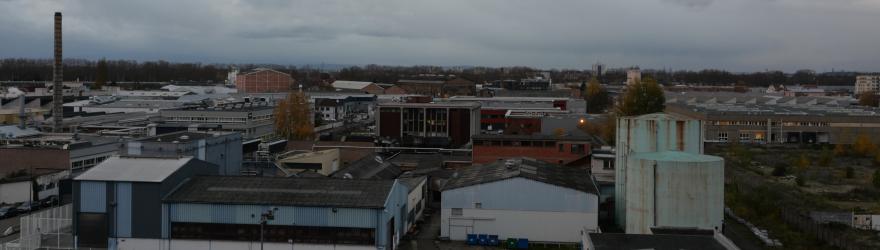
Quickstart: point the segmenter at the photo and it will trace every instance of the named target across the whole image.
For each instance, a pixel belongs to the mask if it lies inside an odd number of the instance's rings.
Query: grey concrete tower
[[[54,17],[54,49],[53,86],[53,112],[52,114],[54,123],[53,126],[53,132],[61,132],[63,109],[63,76],[62,53],[62,16],[61,12],[55,12]]]

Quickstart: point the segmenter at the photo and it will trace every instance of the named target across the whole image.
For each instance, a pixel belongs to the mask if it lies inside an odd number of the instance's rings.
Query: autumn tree
[[[102,59],[97,62],[96,68],[96,72],[94,84],[94,89],[98,90],[102,88],[106,83],[108,78],[108,70],[107,63],[105,59]]]
[[[604,112],[608,107],[609,101],[610,103],[609,95],[606,89],[602,87],[599,81],[595,76],[589,82],[584,90],[583,96],[586,102],[586,107],[587,113],[596,114]]]
[[[665,107],[665,97],[662,89],[658,83],[651,77],[644,77],[642,81],[628,86],[623,94],[620,98],[618,105],[616,107],[616,112],[621,116],[631,116],[654,113],[663,111]]]
[[[807,169],[811,164],[811,162],[809,158],[806,154],[802,153],[796,159],[795,157],[794,163],[793,165],[797,167],[801,170]]]
[[[859,156],[870,156],[870,154],[874,153],[877,149],[876,145],[872,142],[868,135],[864,134],[860,134],[856,139],[853,145],[852,144],[852,149],[855,154]]]
[[[826,147],[823,147],[823,148],[819,156],[818,163],[818,165],[825,167],[826,167],[830,166],[833,161],[835,153],[830,150]]]
[[[597,136],[609,145],[614,146],[616,137],[617,116],[613,113],[609,113],[603,118],[592,120],[588,120],[578,126],[581,130],[588,134]]]
[[[275,118],[275,122],[274,127],[277,134],[289,140],[304,140],[312,138],[315,131],[311,122],[308,101],[303,92],[292,92],[288,94],[287,98],[283,99],[278,102],[274,112]]]
[[[880,96],[874,93],[861,93],[859,97],[859,104],[863,106],[877,107],[880,106]]]

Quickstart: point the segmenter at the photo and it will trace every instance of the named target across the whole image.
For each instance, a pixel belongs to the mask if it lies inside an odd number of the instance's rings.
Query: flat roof
[[[488,164],[480,166],[474,166],[457,171],[457,177],[450,178],[442,190],[449,190],[464,187],[494,182],[519,177],[548,184],[572,189],[588,193],[599,194],[599,192],[589,175],[585,170],[551,164],[525,157],[511,159],[498,161]],[[512,166],[507,166],[507,161],[512,161]]]
[[[172,142],[176,141],[182,143],[194,141],[217,136],[226,135],[234,133],[235,132],[222,132],[218,131],[206,132],[182,131],[177,132],[168,133],[146,138],[140,139],[136,141],[145,142]]]
[[[268,177],[234,176],[202,176],[193,178],[164,200],[173,203],[209,203],[255,205],[265,205],[323,207],[378,208],[384,207],[385,202],[395,182],[394,180],[335,179],[331,178],[290,178]]]
[[[595,142],[596,137],[590,136],[566,136],[546,135],[542,134],[522,135],[496,135],[480,134],[478,135],[473,135],[471,138],[475,140],[530,140],[553,141],[580,141]]]
[[[645,249],[662,250],[726,250],[726,248],[722,245],[711,235],[689,235],[667,234],[630,234],[608,233],[589,233],[589,239],[593,245],[595,250],[641,250]]]
[[[76,177],[75,180],[84,181],[117,181],[140,182],[160,182],[194,159],[191,157],[169,158],[156,158],[128,157],[112,156],[99,164]]]
[[[377,104],[380,107],[434,107],[443,108],[447,107],[456,108],[480,108],[481,104],[477,102],[442,102],[420,103],[407,103],[387,102]]]

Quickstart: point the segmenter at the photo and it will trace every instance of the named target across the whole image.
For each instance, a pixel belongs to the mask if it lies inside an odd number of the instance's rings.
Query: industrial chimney
[[[61,12],[55,12],[54,17],[54,49],[53,86],[53,114],[52,114],[54,123],[53,126],[53,132],[61,132],[62,119],[63,113],[63,83],[62,85],[63,77],[62,54],[62,16]]]

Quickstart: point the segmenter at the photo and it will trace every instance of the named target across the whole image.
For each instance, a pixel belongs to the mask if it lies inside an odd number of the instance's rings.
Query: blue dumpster
[[[523,238],[519,238],[517,242],[517,248],[520,249],[528,249],[529,243],[528,239]]]
[[[479,233],[478,238],[479,245],[483,246],[487,246],[488,244],[488,235],[484,234],[480,234]]]
[[[489,235],[488,238],[488,245],[491,246],[498,246],[500,243],[498,235]]]
[[[478,238],[476,234],[467,234],[467,244],[470,245],[478,245]]]

